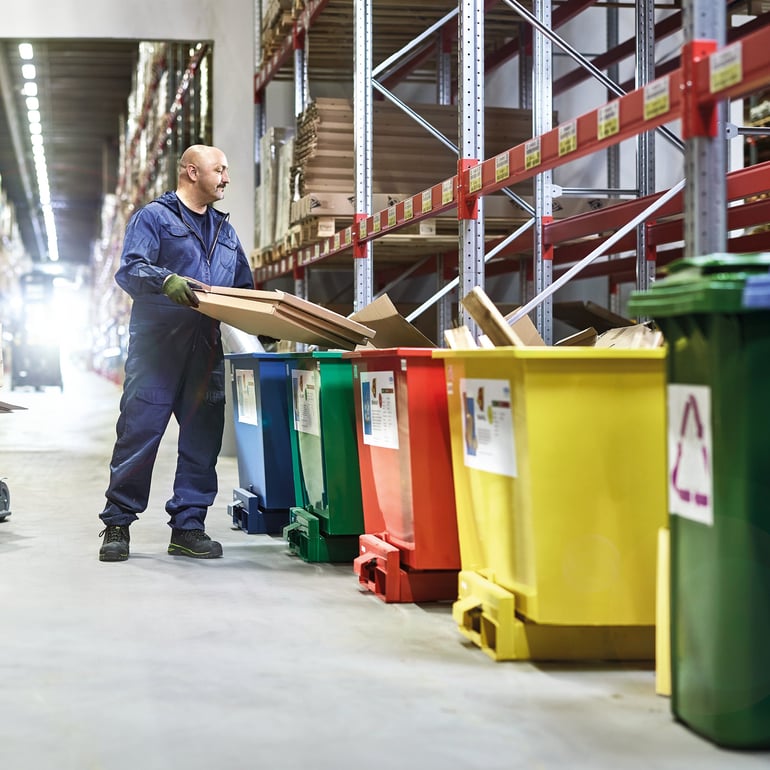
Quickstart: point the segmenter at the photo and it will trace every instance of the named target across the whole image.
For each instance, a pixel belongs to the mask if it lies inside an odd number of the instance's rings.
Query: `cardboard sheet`
[[[436,348],[435,344],[414,326],[401,316],[387,294],[384,294],[359,311],[351,315],[350,318],[376,331],[376,335],[372,341],[373,346],[380,349],[395,347],[421,347]]]
[[[199,302],[198,311],[252,335],[265,335],[278,339],[338,349],[352,350],[358,345],[364,344],[375,336],[374,330],[313,303],[282,291],[235,289],[225,287],[207,286],[191,281]]]

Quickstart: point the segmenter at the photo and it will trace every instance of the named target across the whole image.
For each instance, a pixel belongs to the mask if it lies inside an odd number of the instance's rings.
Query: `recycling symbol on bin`
[[[704,507],[709,505],[709,495],[702,490],[707,484],[710,474],[710,460],[706,443],[704,439],[704,425],[695,395],[690,394],[684,404],[671,479],[671,486],[682,502]]]

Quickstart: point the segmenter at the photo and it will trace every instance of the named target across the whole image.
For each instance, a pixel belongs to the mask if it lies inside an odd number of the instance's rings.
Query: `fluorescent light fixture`
[[[25,82],[22,93],[26,98],[28,113],[29,133],[33,153],[39,196],[48,243],[48,256],[51,261],[59,261],[59,256],[55,220],[51,200],[50,188],[42,132],[42,120],[38,95],[38,85],[34,82],[36,75],[36,69],[33,63],[25,63],[21,68]],[[33,57],[33,50],[31,44],[23,43],[18,46],[21,59],[30,62]]]

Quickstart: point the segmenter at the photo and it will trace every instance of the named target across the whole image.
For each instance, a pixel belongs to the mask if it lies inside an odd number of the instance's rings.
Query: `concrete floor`
[[[169,532],[163,511],[174,463],[173,441],[166,440],[158,462],[150,509],[132,528],[132,555],[127,563],[103,564],[97,560],[99,523],[120,389],[95,375],[66,369],[64,391],[1,391],[0,399],[28,406],[28,411],[0,415],[0,472],[11,489],[13,514],[0,528],[0,767],[10,770],[127,770],[295,768],[306,770],[378,768],[588,769],[605,768],[768,768],[770,753],[738,753],[718,749],[671,719],[669,699],[654,695],[654,671],[644,666],[569,666],[494,662],[456,632],[448,605],[388,605],[360,589],[349,565],[308,564],[288,554],[282,539],[234,531],[225,509],[238,478],[235,457],[220,459],[220,495],[209,516],[208,531],[224,544],[225,558],[207,563],[170,557],[165,553]]]

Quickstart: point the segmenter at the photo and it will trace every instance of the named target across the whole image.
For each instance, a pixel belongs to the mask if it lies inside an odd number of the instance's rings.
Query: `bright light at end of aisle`
[[[47,238],[49,259],[54,262],[59,260],[58,242],[51,199],[44,145],[42,122],[38,97],[38,88],[35,81],[36,75],[36,68],[32,61],[34,57],[33,46],[29,43],[20,43],[19,48],[20,58],[26,62],[21,68],[25,82],[22,92],[26,99],[28,126],[33,153],[39,196]]]

